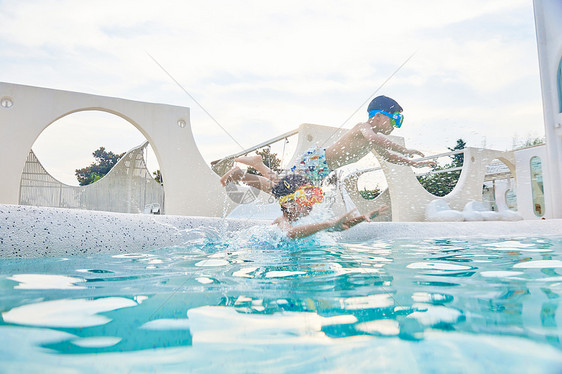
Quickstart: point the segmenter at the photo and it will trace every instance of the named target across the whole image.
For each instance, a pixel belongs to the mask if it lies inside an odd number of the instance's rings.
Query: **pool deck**
[[[180,246],[208,235],[228,231],[235,231],[258,225],[269,225],[270,221],[246,219],[238,219],[130,214],[0,204],[0,258],[65,257],[75,255],[136,253],[167,247]],[[499,221],[465,222],[396,222],[364,223],[344,232],[333,235],[339,235],[342,242],[363,241],[373,239],[426,239],[474,237],[483,238],[509,238],[562,236],[562,219],[507,222]]]

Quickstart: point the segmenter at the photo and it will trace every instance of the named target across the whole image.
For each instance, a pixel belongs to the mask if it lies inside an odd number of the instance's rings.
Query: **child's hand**
[[[409,149],[406,154],[411,157],[416,156],[414,155],[419,155],[421,157],[425,157],[425,155],[421,152],[417,150],[413,149]]]
[[[365,215],[365,220],[369,222],[374,218],[389,209],[388,206],[385,205],[380,207],[379,208],[372,211]]]
[[[413,166],[418,167],[433,167],[437,166],[437,163],[433,160],[425,160],[423,161],[416,161],[413,165]]]
[[[332,230],[329,231],[342,231],[346,230],[350,228],[350,225],[347,224],[347,221],[351,219],[351,218],[357,211],[357,209],[354,209],[348,212],[333,220],[332,221]]]

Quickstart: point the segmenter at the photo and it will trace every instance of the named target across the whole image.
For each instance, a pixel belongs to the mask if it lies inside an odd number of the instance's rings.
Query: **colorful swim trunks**
[[[296,161],[295,165],[290,168],[290,171],[295,173],[302,174],[312,180],[321,180],[325,178],[330,174],[331,170],[327,165],[324,148],[312,147],[303,153]]]

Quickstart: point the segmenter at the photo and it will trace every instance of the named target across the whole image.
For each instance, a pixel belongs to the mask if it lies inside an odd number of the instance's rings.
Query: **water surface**
[[[528,372],[557,373],[562,371],[561,314],[559,310],[562,291],[562,238],[461,239],[451,240],[375,240],[359,243],[340,243],[326,235],[298,242],[288,242],[270,232],[266,239],[252,230],[228,239],[217,232],[185,246],[129,255],[34,259],[0,260],[0,362],[3,372],[61,372],[65,370],[87,372],[306,372]]]

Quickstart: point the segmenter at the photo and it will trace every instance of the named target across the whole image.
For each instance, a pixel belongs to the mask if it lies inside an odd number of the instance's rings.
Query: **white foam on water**
[[[225,266],[229,264],[229,262],[225,260],[219,259],[209,259],[207,260],[203,260],[195,264],[195,266],[202,267],[208,267]]]
[[[342,302],[345,309],[352,310],[359,310],[371,308],[381,308],[388,307],[394,305],[394,300],[391,294],[377,294],[373,295],[359,297],[351,297],[343,300]]]
[[[138,304],[140,304],[149,298],[147,297],[149,296],[139,295],[137,296],[135,296],[134,299]]]
[[[516,276],[519,275],[524,274],[523,272],[513,271],[482,271],[484,272],[480,272],[480,275],[484,277],[491,278],[495,278],[493,277],[499,278]]]
[[[147,322],[140,326],[141,329],[156,330],[188,330],[190,325],[189,319],[183,318],[177,319],[160,319],[154,320]]]
[[[518,241],[509,240],[507,241],[499,242],[495,243],[483,244],[484,247],[487,247],[497,251],[509,251],[530,252],[553,252],[553,249],[543,248],[536,248],[536,244],[528,243],[522,243]]]
[[[438,293],[416,292],[412,295],[412,299],[416,302],[421,302],[419,303],[428,302],[436,302],[443,301],[447,299],[447,296]]]
[[[255,267],[250,267],[248,268],[244,268],[237,271],[233,273],[233,276],[238,277],[252,278],[254,276],[248,275],[251,273],[257,270],[259,268]]]
[[[511,240],[507,240],[505,241],[494,243],[484,244],[482,245],[487,247],[508,248],[524,248],[533,247],[534,245],[535,244],[526,243],[522,243],[518,241]]]
[[[59,275],[37,274],[16,274],[8,278],[6,278],[20,283],[13,288],[16,289],[59,289],[72,290],[85,289],[86,287],[76,285],[75,283],[84,283],[85,279]]]
[[[124,254],[114,255],[111,257],[118,258],[146,258],[155,257],[155,255],[144,253],[128,253]]]
[[[447,270],[454,271],[469,270],[473,268],[466,266],[453,264],[441,262],[418,262],[407,265],[407,268],[414,269],[437,270]]]
[[[89,338],[85,338],[73,340],[72,344],[82,347],[87,348],[98,348],[109,347],[115,345],[120,342],[123,338],[115,337],[93,337]]]
[[[522,269],[531,268],[562,268],[562,261],[558,260],[536,260],[534,261],[527,261],[519,263],[514,265],[513,268],[524,268]]]
[[[367,267],[360,267],[344,268],[341,264],[337,263],[329,263],[325,265],[327,266],[327,270],[332,271],[338,276],[341,275],[356,273],[366,273],[364,274],[380,273],[381,269],[380,268],[384,267],[384,263],[378,264],[373,264],[373,267],[365,268]],[[391,261],[390,259],[386,261]]]
[[[562,280],[562,276],[559,276],[555,277],[551,277],[535,279],[535,281],[554,282],[561,282]]]
[[[138,305],[137,303],[129,299],[118,297],[109,297],[92,300],[84,299],[65,299],[29,304],[17,307],[3,313],[2,316],[5,322],[23,325],[51,327],[88,327],[106,324],[112,320],[108,317],[96,314]]]
[[[377,320],[361,323],[354,326],[359,330],[368,333],[376,333],[381,335],[390,336],[394,336],[399,334],[400,329],[398,321],[390,319],[385,319],[381,320]]]
[[[164,262],[162,259],[154,258],[149,258],[145,259],[140,260],[148,263],[151,264],[160,264]]]
[[[413,318],[417,320],[422,324],[427,326],[431,326],[435,325],[439,323],[455,323],[458,321],[462,314],[461,312],[455,309],[450,308],[443,306],[437,306],[429,304],[420,303],[416,303],[412,306],[417,309],[422,309],[416,311],[408,316],[407,318]]]
[[[287,344],[306,344],[315,343],[324,345],[334,343],[322,330],[322,326],[331,325],[357,323],[357,318],[352,315],[343,315],[332,317],[323,317],[311,312],[283,312],[270,315],[239,313],[235,308],[229,307],[205,306],[190,309],[186,312],[190,322],[190,329],[193,339],[193,345],[195,346],[201,343],[208,343],[233,344],[237,346],[244,344],[258,344],[263,345],[266,341],[268,345]]]
[[[268,278],[273,278],[288,277],[298,275],[306,274],[305,272],[299,271],[270,271],[266,273],[265,277]]]

